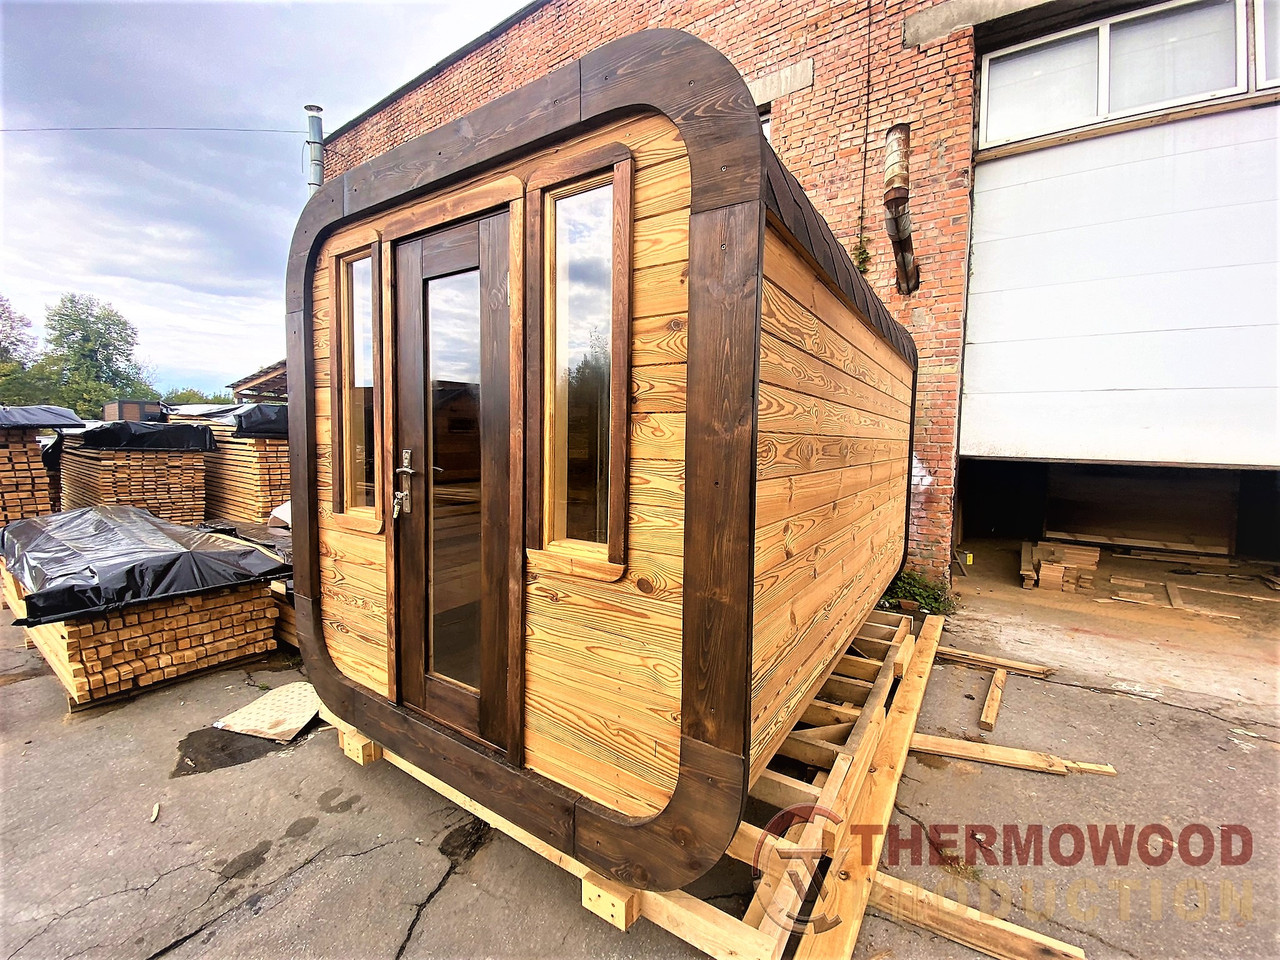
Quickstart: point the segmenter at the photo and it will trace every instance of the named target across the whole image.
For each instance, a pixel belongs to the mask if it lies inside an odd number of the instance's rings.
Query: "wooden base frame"
[[[320,716],[337,728],[344,752],[362,765],[383,758],[459,806],[581,880],[583,906],[624,932],[642,916],[716,959],[778,960],[793,947],[796,958],[851,957],[867,906],[998,958],[1053,958],[1082,960],[1081,949],[997,918],[880,872],[876,866],[897,790],[941,637],[943,617],[927,617],[918,637],[912,634],[910,617],[876,611],[862,625],[752,789],[751,796],[782,811],[764,826],[743,819],[725,855],[752,865],[760,882],[744,917],[739,918],[683,891],[659,892],[636,889],[599,873],[365,736],[323,707]],[[806,777],[794,776],[798,764],[812,772]]]

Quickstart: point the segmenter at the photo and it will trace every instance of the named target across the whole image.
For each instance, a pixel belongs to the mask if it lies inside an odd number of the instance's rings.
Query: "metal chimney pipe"
[[[310,194],[314,194],[321,186],[324,178],[323,151],[323,138],[322,109],[319,105],[310,104],[303,107],[307,114],[307,141],[309,163],[308,168],[308,185]]]

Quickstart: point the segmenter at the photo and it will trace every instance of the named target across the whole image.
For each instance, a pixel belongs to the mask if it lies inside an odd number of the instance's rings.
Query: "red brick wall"
[[[901,46],[903,18],[935,1],[840,3],[782,0],[774,5],[682,0],[555,0],[343,135],[326,151],[326,176],[333,176],[528,82],[614,38],[654,25],[683,29],[719,48],[749,80],[805,58],[814,58],[814,86],[773,102],[772,137],[774,146],[848,250],[856,249],[860,232],[870,255],[867,276],[874,289],[915,336],[920,356],[915,444],[917,462],[908,564],[936,576],[948,576],[955,480],[960,368],[972,154],[974,53],[971,30],[916,49]],[[914,244],[921,271],[921,288],[908,298],[895,293],[893,257],[884,231],[881,205],[885,132],[898,121],[912,124],[911,191]]]

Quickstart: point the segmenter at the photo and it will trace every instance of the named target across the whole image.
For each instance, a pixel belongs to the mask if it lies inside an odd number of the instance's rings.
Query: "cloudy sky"
[[[140,329],[140,354],[162,389],[180,385],[216,389],[284,356],[283,293],[285,257],[292,228],[307,197],[302,104],[319,103],[329,131],[521,7],[525,0],[424,0],[414,3],[26,3],[0,2],[0,164],[0,292],[37,325],[62,292],[88,293],[110,302]],[[234,127],[297,132],[81,131],[22,132],[19,128],[92,126]]]

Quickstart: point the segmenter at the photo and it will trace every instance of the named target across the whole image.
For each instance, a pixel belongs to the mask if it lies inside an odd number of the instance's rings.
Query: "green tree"
[[[31,323],[29,319],[15,310],[7,297],[0,295],[0,365],[17,364],[21,369],[29,366],[36,357],[36,342],[31,330]]]
[[[114,398],[159,399],[159,395],[135,355],[138,331],[116,309],[92,296],[66,293],[46,314],[46,350],[37,356],[27,320],[13,312],[6,300],[3,305],[8,314],[0,313],[0,404],[53,404],[69,407],[85,418],[101,418],[103,403]]]
[[[232,404],[235,400],[229,392],[207,394],[196,388],[173,388],[164,393],[162,400],[166,403],[174,405],[205,403],[217,403]]]
[[[68,293],[63,295],[56,305],[48,309],[45,322],[48,356],[59,363],[65,382],[79,381],[84,383],[106,385],[114,395],[153,399],[158,398],[157,392],[147,381],[136,357],[137,329],[113,307],[89,295]]]

